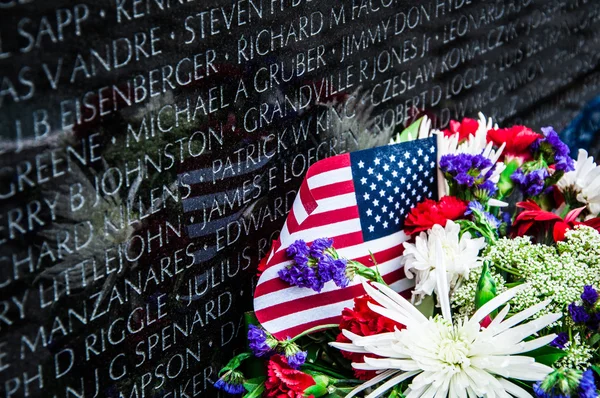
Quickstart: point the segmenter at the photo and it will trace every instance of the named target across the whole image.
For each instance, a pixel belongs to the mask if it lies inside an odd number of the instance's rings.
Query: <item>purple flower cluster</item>
[[[569,156],[570,152],[569,148],[560,138],[556,131],[551,127],[546,127],[541,129],[545,136],[546,137],[536,140],[532,145],[532,149],[537,152],[541,152],[544,159],[548,164],[553,164],[556,170],[566,172],[573,171],[575,167],[574,160]]]
[[[248,343],[251,350],[256,357],[268,357],[278,352],[283,352],[290,366],[297,369],[306,361],[307,355],[307,351],[301,351],[300,347],[293,341],[289,339],[280,342],[269,333],[262,328],[250,324],[248,332]]]
[[[533,390],[536,395],[537,398],[571,398],[570,395],[566,395],[556,391],[555,387],[549,391],[545,391],[542,387],[540,382],[536,382],[533,386]]]
[[[557,334],[557,336],[549,345],[556,348],[563,349],[567,346],[566,345],[569,341],[569,337],[567,333],[565,332],[561,332]]]
[[[525,174],[522,169],[523,168],[519,168],[511,175],[511,179],[517,183],[518,183],[524,193],[529,196],[537,196],[545,192],[546,179],[550,176],[546,168],[539,169],[533,170]]]
[[[590,319],[590,315],[586,310],[584,306],[581,306],[574,303],[572,303],[568,306],[568,310],[571,317],[574,322],[579,324],[583,324],[587,323]]]
[[[450,154],[442,156],[440,160],[440,168],[447,178],[451,179],[459,185],[487,191],[489,195],[493,195],[497,190],[497,186],[490,179],[494,172],[495,166],[490,160],[482,155],[476,155],[461,153],[459,154]]]
[[[288,339],[282,342],[281,344],[283,348],[284,354],[290,367],[297,369],[306,362],[307,355],[307,351],[301,351],[298,345],[288,338]]]
[[[590,285],[586,285],[582,294],[581,293],[581,298],[585,304],[589,305],[590,306],[594,306],[598,300],[599,295],[597,291]]]
[[[265,330],[261,328],[254,325],[249,325],[248,336],[249,347],[253,353],[257,357],[266,357],[272,355],[274,352],[274,348],[269,343],[270,337]],[[276,346],[276,341],[271,336],[272,341],[274,341]]]
[[[494,229],[498,228],[502,222],[492,214],[486,211],[482,204],[478,201],[474,200],[468,203],[468,208],[465,213],[465,215],[469,215],[474,214],[480,222],[486,223]]]
[[[288,363],[292,368],[297,369],[306,362],[307,352],[303,351],[298,351],[297,353],[287,356],[286,357]]]
[[[245,389],[242,384],[232,382],[228,382],[221,378],[215,382],[214,387],[221,390],[226,392],[232,395],[236,395],[241,394],[245,392]]]
[[[597,398],[598,396],[594,378],[593,370],[589,369],[582,373],[582,377],[579,386],[578,390],[579,398]]]
[[[580,295],[584,305],[579,305],[573,302],[568,307],[569,314],[575,323],[585,325],[594,332],[600,327],[600,312],[596,306],[599,294],[593,287],[588,285],[584,287],[584,292]]]
[[[294,260],[293,264],[284,268],[279,271],[279,277],[286,282],[292,285],[301,287],[310,288],[318,292],[322,290],[326,282],[333,281],[339,287],[345,287],[350,283],[346,273],[347,260],[333,256],[332,240],[323,238],[314,240],[310,247],[303,240],[298,240],[288,247],[286,254]]]

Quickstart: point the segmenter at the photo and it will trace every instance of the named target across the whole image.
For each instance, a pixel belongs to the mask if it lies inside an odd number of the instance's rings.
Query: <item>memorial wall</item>
[[[251,309],[257,265],[277,236],[308,167],[316,161],[337,154],[382,145],[421,115],[431,116],[435,127],[444,128],[452,118],[476,117],[479,111],[506,126],[522,122],[536,129],[551,124],[560,132],[579,112],[584,104],[600,93],[600,37],[597,27],[600,17],[600,3],[593,0],[129,0],[0,0],[0,397],[217,397],[220,393],[212,387],[221,366],[245,344],[244,311]]]

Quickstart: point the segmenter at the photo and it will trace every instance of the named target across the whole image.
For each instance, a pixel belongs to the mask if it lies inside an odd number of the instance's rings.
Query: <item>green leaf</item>
[[[560,359],[566,356],[567,352],[557,348],[549,346],[545,346],[527,353],[527,356],[533,357],[537,362],[545,365],[550,366]]]
[[[593,365],[591,366],[594,371],[599,375],[600,375],[600,366]]]
[[[590,346],[593,346],[597,344],[600,340],[600,335],[599,333],[595,333],[590,339],[590,343],[589,341]]]
[[[260,376],[262,377],[258,377],[251,379],[246,380],[243,384],[244,388],[249,392],[250,392],[256,389],[259,385],[264,384],[266,377],[264,376]]]
[[[223,367],[219,373],[219,376],[223,373],[230,370],[234,370],[238,368],[244,360],[252,356],[253,355],[249,352],[245,352],[236,356],[229,361],[225,367]]]
[[[519,166],[519,164],[515,159],[507,164],[505,170],[501,173],[499,181],[498,186],[500,193],[501,198],[508,196],[511,192],[514,186],[514,183],[511,178],[512,174],[516,171]]]
[[[433,296],[429,295],[428,295],[423,298],[423,299],[420,304],[416,305],[416,307],[425,317],[429,318],[433,316],[434,312],[434,306],[435,308]]]
[[[304,396],[307,397],[314,396],[312,397],[318,398],[324,396],[328,394],[328,390],[327,388],[317,384],[307,388],[304,392]]]
[[[258,385],[253,390],[243,396],[243,398],[254,398],[261,397],[263,392],[265,391],[265,385],[266,384],[262,383]]]
[[[315,380],[316,384],[321,386],[326,387],[329,385],[330,379],[327,377],[323,375],[316,375],[312,377]]]
[[[423,119],[424,118],[419,118],[419,119],[410,125],[399,134],[399,143],[415,140],[418,138],[418,134],[421,123]]]
[[[244,313],[244,319],[247,330],[248,329],[250,324],[251,325],[260,326],[260,323],[257,318],[254,312],[253,311],[249,311]]]

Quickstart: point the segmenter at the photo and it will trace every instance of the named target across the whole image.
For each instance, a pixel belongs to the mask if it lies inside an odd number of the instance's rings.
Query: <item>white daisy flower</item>
[[[578,153],[578,157],[575,163],[575,170],[564,174],[557,184],[558,188],[564,193],[573,195],[578,201],[586,205],[590,214],[587,218],[592,218],[596,216],[600,213],[600,167],[594,161],[593,157],[588,157],[588,152],[581,148]]]
[[[355,353],[374,354],[379,358],[364,357],[364,362],[352,364],[353,368],[380,372],[377,376],[356,388],[346,398],[352,397],[366,389],[381,383],[367,398],[378,397],[401,382],[412,379],[404,393],[407,398],[434,397],[503,397],[532,397],[523,389],[508,378],[526,381],[536,381],[544,379],[553,369],[521,354],[543,347],[555,339],[555,334],[529,339],[534,334],[558,320],[562,314],[549,314],[528,322],[522,323],[543,309],[547,302],[540,303],[508,318],[509,307],[508,302],[517,294],[528,287],[523,285],[506,291],[482,306],[470,319],[453,323],[446,284],[442,277],[438,279],[442,316],[427,319],[409,302],[385,285],[363,283],[365,290],[379,305],[369,303],[369,307],[377,313],[404,325],[406,329],[363,337],[346,330],[342,332],[352,343],[329,343],[334,347]],[[480,323],[485,317],[503,305],[504,307],[487,328],[481,328]],[[438,257],[437,268],[444,269],[444,259]],[[439,241],[436,245],[436,251],[441,254],[443,250]]]
[[[443,249],[443,254],[449,287],[452,291],[461,279],[467,277],[471,269],[482,267],[482,261],[478,254],[486,245],[484,237],[474,239],[467,231],[460,237],[460,226],[449,219],[445,227],[435,224],[427,233],[422,232],[416,237],[415,244],[404,242],[404,252],[401,259],[407,278],[416,277],[416,284],[413,294],[413,301],[420,302],[423,296],[432,294],[436,289],[436,278],[439,271],[436,267],[438,256],[435,247],[439,243]]]

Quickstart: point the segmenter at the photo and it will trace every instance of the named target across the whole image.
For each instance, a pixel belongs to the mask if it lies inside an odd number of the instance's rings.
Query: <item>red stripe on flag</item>
[[[320,227],[340,222],[348,221],[354,219],[359,219],[360,215],[359,212],[358,207],[354,205],[355,206],[350,207],[337,209],[329,211],[325,213],[320,213],[306,219],[302,225],[302,231],[310,228]]]
[[[312,189],[312,194],[315,199],[319,200],[340,195],[345,194],[354,193],[354,185],[352,180],[348,180],[319,187]]]
[[[348,153],[336,156],[327,158],[317,162],[309,167],[306,176],[306,180],[318,174],[345,167],[351,166],[350,158],[350,154]]]
[[[309,188],[307,180],[304,180],[301,185],[298,195],[300,196],[300,200],[308,215],[310,215],[317,207],[317,203],[311,192],[310,188]]]
[[[296,326],[292,328],[281,331],[278,335],[285,336],[280,339],[284,339],[287,337],[293,337],[309,329],[320,325],[331,324],[339,324],[341,313],[339,316],[321,319]],[[337,332],[339,329],[331,329]]]

